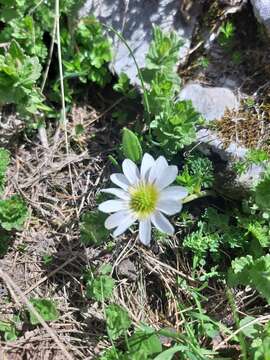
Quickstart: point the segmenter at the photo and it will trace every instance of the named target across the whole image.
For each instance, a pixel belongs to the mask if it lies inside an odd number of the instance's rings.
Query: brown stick
[[[47,324],[40,315],[35,309],[34,307],[25,296],[18,286],[16,285],[9,275],[0,268],[0,276],[6,284],[10,291],[10,293],[14,300],[18,305],[21,305],[20,301],[32,312],[56,344],[63,353],[68,360],[74,360],[73,358],[66,349],[63,343],[62,343],[57,335],[54,330],[47,325]]]

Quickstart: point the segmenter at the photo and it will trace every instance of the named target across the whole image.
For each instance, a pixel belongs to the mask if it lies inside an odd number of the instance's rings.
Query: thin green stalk
[[[234,320],[238,329],[240,329],[241,325],[240,324],[240,320],[238,314],[237,309],[231,289],[228,288],[226,292],[227,294],[229,304],[232,310]],[[248,360],[248,357],[247,348],[244,336],[242,332],[240,331],[238,336],[241,349],[243,357],[244,360]]]
[[[192,194],[188,196],[182,200],[182,203],[185,204],[192,201],[203,197],[210,196],[216,196],[215,192],[208,190],[204,190],[206,191],[202,191],[199,193]]]
[[[121,41],[122,41],[129,51],[130,55],[132,58],[136,67],[141,84],[142,87],[144,100],[146,107],[147,112],[148,120],[150,119],[150,109],[147,92],[144,82],[141,70],[140,69],[136,59],[134,55],[133,51],[123,36],[117,31],[112,27],[104,24],[102,22],[102,26],[113,32],[116,36],[118,36]]]
[[[69,153],[69,146],[67,130],[66,108],[65,103],[64,82],[63,70],[62,63],[61,39],[60,32],[60,19],[59,0],[55,0],[55,6],[56,28],[57,49],[58,55],[59,70],[60,82],[61,96],[62,110],[62,116],[64,128],[65,144],[66,150],[66,154],[68,157]],[[78,219],[79,215],[74,194],[74,186],[72,176],[71,167],[69,163],[68,165],[69,175],[72,192],[73,199]]]

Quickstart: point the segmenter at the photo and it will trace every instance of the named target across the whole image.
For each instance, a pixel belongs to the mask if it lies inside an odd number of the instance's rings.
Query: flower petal
[[[170,186],[161,191],[160,195],[160,199],[167,199],[180,200],[184,198],[188,195],[188,189],[185,188],[181,186]]]
[[[174,228],[165,216],[158,211],[157,211],[151,216],[151,220],[153,224],[159,231],[172,235],[174,234]]]
[[[142,243],[146,246],[150,246],[149,245],[151,241],[151,221],[149,217],[148,219],[140,221],[139,226],[139,238]]]
[[[131,185],[132,183],[132,185],[137,183],[139,179],[139,172],[138,168],[135,164],[134,162],[129,159],[125,159],[123,162],[122,166],[123,172]]]
[[[126,231],[137,219],[133,214],[129,213],[129,214],[125,219],[116,229],[113,233],[113,236],[116,237],[120,235]]]
[[[173,215],[181,211],[182,207],[182,205],[180,201],[173,200],[169,199],[160,199],[158,202],[157,206],[157,210],[158,210],[166,214],[167,215]]]
[[[173,166],[169,166],[158,173],[155,183],[156,186],[161,190],[165,188],[171,184],[175,180],[177,176],[178,170],[177,166],[171,165]]]
[[[152,167],[149,174],[149,182],[154,182],[161,172],[162,174],[163,172],[168,166],[167,160],[162,156],[160,156],[155,162],[155,163]]]
[[[116,185],[120,187],[124,190],[128,190],[128,189],[130,185],[129,181],[127,179],[123,174],[119,173],[115,173],[110,176],[111,181]]]
[[[149,172],[150,170],[155,163],[155,161],[153,157],[150,154],[146,153],[145,153],[142,159],[141,167],[140,172],[141,178],[145,179],[147,175],[148,178]]]
[[[107,229],[109,229],[109,230],[119,226],[121,223],[126,221],[130,214],[129,211],[125,210],[121,210],[123,211],[119,211],[111,215],[106,219],[104,224]]]
[[[109,200],[100,204],[98,207],[99,210],[105,213],[111,213],[127,209],[127,202],[126,202],[122,200]]]
[[[128,200],[130,197],[129,193],[121,189],[115,188],[108,188],[106,189],[102,189],[101,192],[106,193],[112,194],[116,196],[121,199],[126,200]]]

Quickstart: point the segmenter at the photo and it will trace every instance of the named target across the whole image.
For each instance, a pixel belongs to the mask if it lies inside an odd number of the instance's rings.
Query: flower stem
[[[183,199],[182,202],[183,204],[188,203],[192,201],[203,197],[210,196],[216,196],[215,192],[208,190],[204,190],[206,191],[202,191],[198,193],[192,194]]]

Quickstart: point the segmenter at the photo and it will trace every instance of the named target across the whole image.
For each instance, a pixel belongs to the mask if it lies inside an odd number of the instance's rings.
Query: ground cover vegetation
[[[15,137],[0,149],[0,268],[1,286],[0,333],[3,358],[12,359],[12,354],[19,354],[18,359],[61,359],[61,355],[69,359],[127,360],[220,359],[266,360],[270,358],[269,304],[270,300],[270,178],[269,155],[264,149],[251,149],[244,160],[235,164],[234,172],[241,174],[254,165],[262,164],[264,171],[250,192],[237,200],[220,193],[215,158],[203,155],[193,146],[198,128],[208,125],[190,102],[177,99],[182,84],[177,69],[179,52],[182,42],[174,32],[167,33],[153,26],[153,39],[147,55],[146,67],[138,70],[141,88],[134,87],[124,73],[117,78],[108,68],[114,54],[107,34],[111,31],[91,17],[79,19],[75,16],[79,5],[77,1],[42,1],[37,4],[30,0],[0,0],[1,15],[0,52],[0,102],[3,116],[11,114],[20,119],[20,128]],[[224,22],[217,41],[236,65],[243,60],[234,48],[235,26],[230,22]],[[123,202],[128,193],[129,208],[131,212],[123,214]],[[207,68],[209,60],[201,56],[198,65]],[[110,221],[104,213],[121,212],[122,217],[110,215]],[[162,204],[156,200],[165,193],[166,197]],[[110,179],[112,173],[111,181],[120,187],[111,189]],[[139,220],[139,235],[134,223]],[[114,237],[110,231],[117,227]]]

